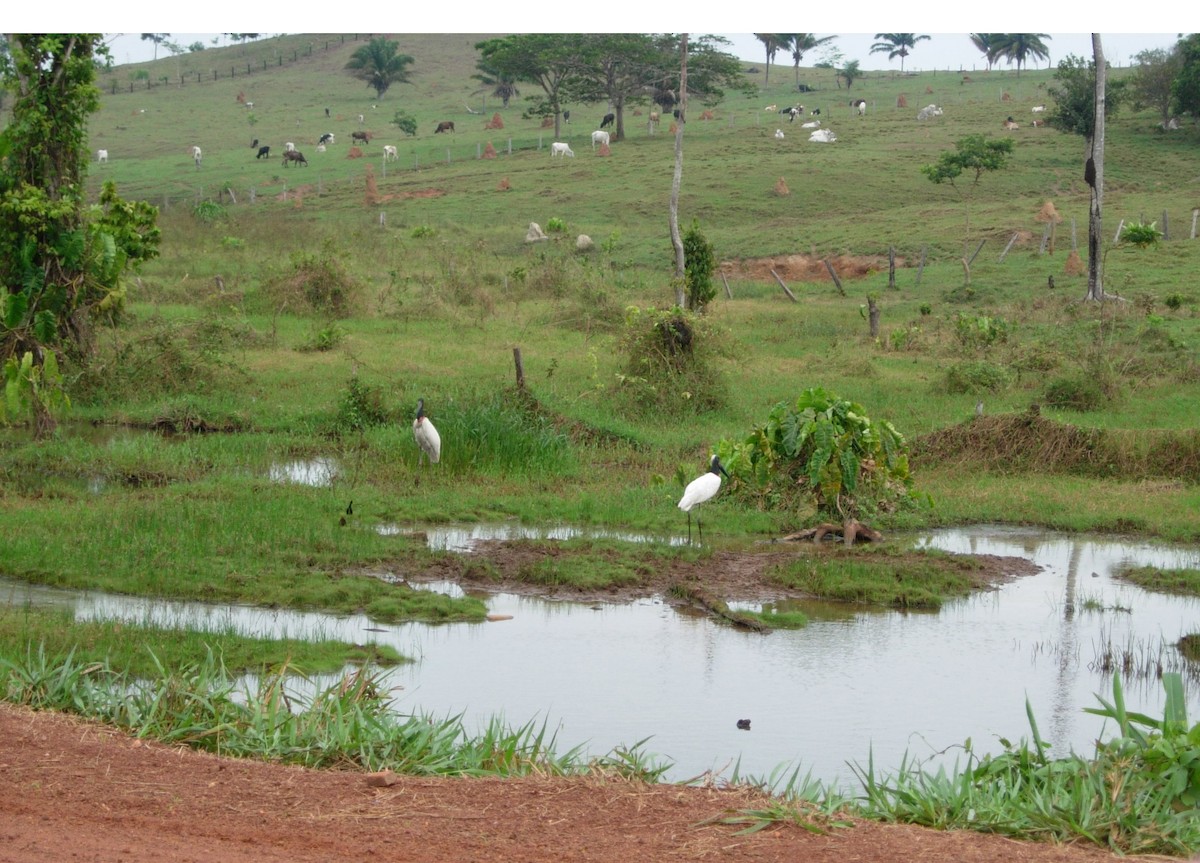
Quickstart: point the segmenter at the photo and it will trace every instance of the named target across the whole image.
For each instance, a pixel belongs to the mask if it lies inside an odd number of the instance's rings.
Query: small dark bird
[[[750,730],[751,724],[751,719],[739,719],[736,723],[738,729],[745,730]]]
[[[352,499],[346,507],[345,514],[340,518],[339,522],[340,526],[345,526],[347,523],[347,516],[352,516],[353,514],[352,503],[353,505]]]

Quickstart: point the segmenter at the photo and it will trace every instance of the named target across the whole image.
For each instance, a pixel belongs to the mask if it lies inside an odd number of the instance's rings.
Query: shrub
[[[379,390],[364,383],[356,376],[352,376],[340,397],[334,421],[335,429],[340,432],[361,431],[374,427],[385,425],[392,421],[391,414],[385,405],[385,399]]]
[[[715,296],[716,292],[712,277],[716,264],[714,248],[701,232],[697,222],[693,221],[692,226],[683,237],[683,243],[685,259],[685,282],[687,290],[689,308],[702,312]]]
[[[1010,370],[1003,366],[985,361],[957,363],[946,370],[944,384],[946,391],[952,393],[977,394],[988,392],[994,393],[1002,391],[1012,384],[1014,376]]]
[[[1081,374],[1076,376],[1058,378],[1048,384],[1044,396],[1044,401],[1049,405],[1056,408],[1083,412],[1098,410],[1105,404],[1107,397],[1101,384],[1089,376]]]
[[[563,219],[556,217],[551,217],[547,223],[546,229],[547,233],[561,233],[566,231],[566,224]]]
[[[1177,311],[1183,306],[1185,299],[1180,293],[1171,293],[1165,298],[1164,302],[1168,309],[1173,311]]]
[[[986,348],[994,344],[1003,343],[1008,340],[1010,325],[1003,319],[998,317],[984,316],[975,316],[959,313],[955,322],[955,334],[960,343],[966,348]]]
[[[274,303],[276,308],[299,312],[309,312],[344,318],[351,310],[352,301],[360,287],[347,273],[343,264],[344,253],[335,252],[327,242],[320,252],[315,254],[300,252],[292,254],[288,269],[282,274],[265,282],[263,291]]]
[[[399,128],[407,136],[412,136],[416,134],[417,130],[417,121],[412,115],[405,111],[398,110],[395,114],[391,122]]]
[[[726,399],[725,386],[712,360],[722,353],[721,338],[716,328],[699,315],[680,308],[663,309],[630,307],[626,312],[625,326],[621,339],[621,351],[627,358],[625,372],[617,376],[620,386],[637,408],[652,408],[671,413],[692,413],[715,409],[723,405]]]
[[[198,202],[192,209],[192,215],[198,221],[204,224],[210,224],[228,219],[228,213],[225,207],[221,204],[211,200]]]

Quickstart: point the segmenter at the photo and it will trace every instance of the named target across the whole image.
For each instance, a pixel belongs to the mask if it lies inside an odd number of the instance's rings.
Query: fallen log
[[[865,541],[882,542],[884,538],[881,533],[855,519],[849,519],[840,526],[832,523],[823,523],[813,527],[784,536],[779,540],[787,542],[804,541],[820,542],[826,537],[832,535],[840,537],[846,546],[850,546],[860,539]]]

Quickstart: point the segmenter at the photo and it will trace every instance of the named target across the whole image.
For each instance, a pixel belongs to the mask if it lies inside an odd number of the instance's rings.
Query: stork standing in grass
[[[686,487],[683,495],[678,504],[679,508],[688,514],[688,539],[691,544],[691,526],[690,513],[693,508],[707,501],[716,495],[721,485],[721,475],[729,476],[715,454],[711,457],[710,466],[708,472],[690,482]],[[700,538],[702,542],[702,525],[698,513],[697,522]]]
[[[432,423],[425,415],[423,398],[418,400],[416,417],[413,423],[413,433],[420,450],[419,459],[420,465],[427,456],[431,464],[438,464],[440,457],[440,435]]]

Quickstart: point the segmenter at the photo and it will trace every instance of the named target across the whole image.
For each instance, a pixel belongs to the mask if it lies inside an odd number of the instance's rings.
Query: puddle
[[[1003,751],[998,738],[1028,738],[1027,699],[1053,754],[1086,753],[1113,728],[1082,709],[1098,706],[1097,694],[1111,701],[1111,678],[1096,663],[1108,644],[1179,663],[1174,641],[1200,627],[1200,600],[1155,594],[1116,581],[1112,574],[1125,563],[1200,568],[1200,550],[1020,529],[982,527],[925,532],[894,540],[951,551],[1028,557],[1041,571],[932,612],[871,611],[826,603],[793,603],[812,620],[806,629],[759,634],[740,631],[652,598],[628,603],[576,603],[500,593],[485,596],[490,614],[512,619],[475,625],[381,624],[359,615],[345,617],[63,592],[0,581],[0,602],[68,605],[80,619],[118,619],[270,635],[384,643],[419,661],[387,670],[384,683],[395,690],[397,711],[442,716],[461,714],[469,731],[481,731],[493,716],[515,725],[546,721],[562,751],[579,744],[596,756],[650,737],[643,749],[675,762],[665,778],[679,781],[709,770],[763,778],[785,763],[828,783],[856,787],[848,761],[864,765],[873,752],[876,770],[895,770],[906,753],[929,764],[952,763],[968,737],[978,753]],[[1160,681],[1149,678],[1125,681],[1127,708],[1160,718],[1164,704]],[[465,528],[424,531],[453,549],[485,537]],[[1200,716],[1200,686],[1194,673],[1186,677],[1189,716]],[[505,536],[527,536],[525,529],[513,526]],[[318,687],[334,683],[333,675],[313,681]],[[736,721],[749,718],[753,729],[740,730]],[[424,585],[452,592],[454,584]]]
[[[465,553],[473,551],[477,544],[485,541],[524,540],[566,540],[578,538],[607,539],[636,543],[659,543],[674,546],[688,545],[687,537],[657,535],[566,526],[533,526],[517,524],[463,524],[406,528],[391,524],[379,525],[376,530],[384,535],[405,535],[424,534],[429,549]]]
[[[329,457],[319,457],[311,459],[272,464],[269,469],[269,477],[272,482],[289,483],[318,487],[330,487],[340,472],[340,465],[336,459]]]

